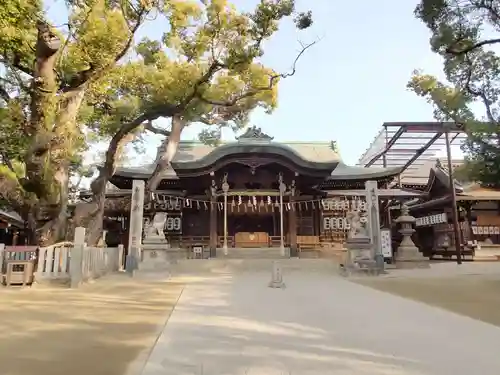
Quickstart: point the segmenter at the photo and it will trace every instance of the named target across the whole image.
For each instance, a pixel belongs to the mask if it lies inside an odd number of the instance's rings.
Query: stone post
[[[117,270],[119,271],[123,271],[123,264],[124,250],[124,246],[125,245],[121,244],[119,245],[118,246],[118,255],[117,262],[118,262],[117,266]]]
[[[280,207],[280,245],[281,255],[284,257],[286,254],[284,243],[284,222],[283,203],[283,197],[285,193],[286,189],[286,185],[284,184],[282,179],[282,175],[280,173],[279,179]]]
[[[399,233],[404,237],[397,249],[397,253],[395,258],[397,267],[404,268],[425,268],[429,267],[427,260],[415,245],[411,238],[412,234],[416,231],[412,228],[416,221],[414,217],[409,214],[409,210],[407,206],[403,204],[401,208],[401,215],[394,221],[400,225]]]
[[[1,276],[3,273],[4,255],[5,248],[5,244],[1,243],[0,244],[0,285],[3,281],[2,279],[1,281]]]
[[[384,258],[382,252],[380,225],[380,215],[379,206],[378,187],[376,181],[366,181],[365,185],[365,189],[367,208],[367,212],[369,227],[371,243],[373,247],[373,256],[378,268],[381,273],[384,269]]]
[[[71,250],[71,254],[69,271],[70,277],[70,288],[78,288],[83,281],[83,277],[85,242],[85,235],[86,229],[83,227],[76,227],[74,236],[73,247]]]
[[[285,288],[286,286],[284,282],[283,281],[282,270],[280,264],[274,260],[273,265],[272,272],[272,276],[271,280],[269,284],[269,287],[274,288]]]
[[[228,214],[227,209],[228,197],[229,185],[226,181],[222,184],[222,188],[224,195],[224,223],[223,221],[224,226],[223,231],[224,229],[223,238],[223,249],[224,255],[228,256],[228,244],[227,240],[228,222]],[[228,177],[226,176],[225,176],[225,180]]]
[[[128,253],[126,257],[126,270],[133,276],[134,271],[138,269],[138,264],[141,258],[142,233],[145,187],[145,182],[141,180],[134,180],[132,188],[131,211],[130,216],[130,225],[129,236]]]

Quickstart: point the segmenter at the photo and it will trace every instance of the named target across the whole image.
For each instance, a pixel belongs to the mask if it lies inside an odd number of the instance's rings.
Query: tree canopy
[[[415,10],[415,14],[428,28],[432,34],[430,41],[432,51],[443,57],[443,69],[445,81],[417,70],[409,83],[410,89],[433,105],[436,119],[440,121],[452,121],[463,128],[469,136],[462,147],[466,157],[465,169],[470,180],[480,182],[486,185],[500,187],[500,181],[500,60],[494,46],[500,42],[500,35],[494,36],[500,29],[500,3],[492,0],[472,0],[462,1],[440,0],[422,0]]]
[[[290,72],[278,73],[262,64],[263,44],[277,31],[281,19],[292,16],[298,29],[308,28],[312,23],[311,12],[297,13],[293,0],[261,0],[252,12],[240,12],[226,0],[66,0],[69,17],[64,25],[56,25],[45,12],[43,0],[6,0],[0,12],[0,132],[3,142],[0,146],[0,185],[9,187],[9,193],[3,193],[5,198],[25,209],[32,227],[37,229],[41,243],[60,238],[67,218],[68,182],[72,174],[81,173],[82,154],[96,140],[109,140],[104,165],[92,188],[101,211],[105,184],[114,171],[121,151],[128,142],[140,140],[143,133],[149,131],[168,136],[164,161],[155,172],[156,177],[171,159],[183,128],[193,122],[200,122],[209,126],[200,136],[207,141],[216,141],[223,126],[243,127],[247,122],[251,111],[259,106],[270,112],[277,106],[277,85],[280,80],[294,74],[297,59],[311,44],[304,45]],[[153,18],[165,30],[161,40],[144,39],[136,44],[136,35],[141,25]],[[158,129],[152,122],[161,117],[173,119],[171,129]]]

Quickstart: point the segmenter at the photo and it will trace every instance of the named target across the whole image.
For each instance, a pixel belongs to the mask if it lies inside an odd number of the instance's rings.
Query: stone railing
[[[38,283],[54,281],[69,282],[72,287],[76,287],[89,280],[98,278],[106,274],[123,270],[124,246],[120,245],[116,247],[89,247],[83,242],[85,235],[85,228],[78,227],[75,231],[75,242],[63,242],[41,248],[31,247],[6,247],[0,243],[0,277],[4,274],[6,269],[5,264],[10,261],[32,261],[34,265],[34,280]]]
[[[95,279],[111,272],[116,272],[122,270],[122,262],[124,250],[123,245],[114,248],[102,247],[89,247],[84,245],[76,245],[71,242],[63,242],[39,249],[39,255],[36,268],[35,279],[38,282],[50,281],[53,280],[70,281],[72,286],[76,286],[91,279]]]
[[[63,242],[45,247],[38,248],[38,255],[35,270],[35,280],[40,282],[45,280],[66,279],[70,279],[69,269],[73,244],[72,242]]]

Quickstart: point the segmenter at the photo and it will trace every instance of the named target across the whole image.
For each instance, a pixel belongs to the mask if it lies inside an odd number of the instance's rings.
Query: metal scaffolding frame
[[[381,130],[377,135],[368,148],[360,158],[357,165],[365,167],[402,167],[402,171],[409,171],[417,169],[427,162],[437,158],[437,154],[446,149],[446,142],[445,133],[449,132],[451,144],[465,141],[466,135],[463,130],[454,123],[450,122],[385,122]]]

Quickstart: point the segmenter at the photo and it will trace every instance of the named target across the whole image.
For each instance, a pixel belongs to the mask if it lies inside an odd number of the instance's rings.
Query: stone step
[[[218,248],[216,253],[217,258],[234,259],[280,259],[284,258],[284,257],[280,248],[228,248],[227,255],[224,254],[224,250],[222,248]],[[288,249],[285,249],[285,254],[289,254]]]
[[[199,259],[187,260],[180,260],[171,266],[171,272],[174,274],[188,274],[219,273],[250,272],[272,272],[273,262],[279,262],[284,273],[289,272],[305,271],[313,273],[324,272],[331,274],[338,274],[338,264],[334,261],[330,259],[300,259],[296,258],[282,259],[227,259],[216,258],[204,260]]]

